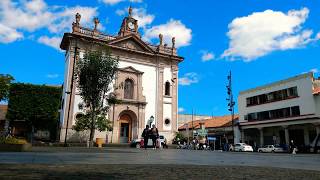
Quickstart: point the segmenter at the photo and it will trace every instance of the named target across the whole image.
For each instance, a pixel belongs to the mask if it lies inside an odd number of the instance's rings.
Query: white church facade
[[[152,45],[143,41],[138,31],[138,21],[131,16],[132,9],[129,7],[129,15],[124,18],[120,29],[118,35],[114,36],[105,34],[98,31],[97,27],[99,23],[98,19],[94,20],[95,25],[94,30],[80,26],[81,14],[76,14],[76,22],[73,23],[72,33],[65,33],[60,46],[62,50],[65,50],[65,71],[60,120],[60,141],[64,142],[67,133],[67,142],[74,142],[85,141],[87,134],[75,132],[72,127],[75,123],[76,117],[82,113],[82,110],[78,108],[82,98],[77,93],[75,82],[73,79],[75,65],[83,56],[85,49],[100,48],[98,44],[109,47],[112,57],[119,58],[119,67],[114,81],[111,86],[111,91],[122,103],[109,106],[108,118],[112,123],[113,130],[109,132],[102,132],[96,131],[95,138],[105,138],[108,143],[127,143],[134,139],[141,137],[142,131],[147,124],[155,124],[159,131],[159,134],[164,135],[170,143],[177,131],[178,75],[178,64],[183,61],[183,57],[178,56],[175,46],[175,39],[172,38],[172,47],[163,44],[162,35],[159,34],[159,45]]]

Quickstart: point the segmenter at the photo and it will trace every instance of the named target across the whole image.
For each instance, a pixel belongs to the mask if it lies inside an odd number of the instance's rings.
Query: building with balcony
[[[320,80],[315,78],[312,73],[306,73],[300,75],[276,82],[262,86],[240,92],[238,98],[239,120],[239,125],[235,134],[235,142],[244,142],[257,147],[269,144],[277,144],[288,145],[291,140],[293,140],[295,145],[301,148],[308,146],[320,131]]]

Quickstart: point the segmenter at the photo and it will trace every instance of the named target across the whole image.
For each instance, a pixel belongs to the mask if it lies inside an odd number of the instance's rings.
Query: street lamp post
[[[226,99],[228,102],[228,110],[229,110],[231,114],[232,124],[232,138],[234,142],[234,107],[235,103],[233,99],[232,86],[232,81],[231,70],[227,78],[228,80],[227,90],[228,98]]]

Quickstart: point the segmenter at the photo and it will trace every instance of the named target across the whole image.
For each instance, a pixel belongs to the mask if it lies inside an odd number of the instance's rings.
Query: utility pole
[[[194,139],[194,132],[193,119],[194,121],[193,117],[194,111],[192,107],[192,139]]]
[[[234,143],[234,107],[235,103],[233,99],[232,86],[232,77],[231,70],[227,78],[228,80],[227,90],[228,98],[226,99],[228,102],[228,112],[229,110],[231,114],[232,126],[232,139]]]

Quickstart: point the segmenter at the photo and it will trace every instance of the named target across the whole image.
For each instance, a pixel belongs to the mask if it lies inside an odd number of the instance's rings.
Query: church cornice
[[[138,31],[138,25],[137,20],[132,17],[132,9],[130,6],[129,11],[129,16],[124,18],[123,22],[119,31],[118,36],[114,36],[102,33],[103,32],[98,31],[98,26],[100,22],[98,18],[94,18],[94,29],[87,28],[80,26],[81,15],[78,12],[75,17],[75,21],[72,25],[72,33],[65,33],[61,42],[60,49],[67,50],[70,44],[70,39],[78,39],[85,40],[96,43],[101,43],[101,44],[109,47],[142,54],[166,58],[180,62],[184,60],[184,58],[177,55],[177,50],[175,46],[175,37],[172,37],[172,47],[167,47],[165,43],[163,46],[163,35],[159,33],[159,37],[160,45],[152,45],[147,43],[142,40]]]
[[[92,42],[100,44],[104,46],[110,47],[111,49],[114,48],[120,50],[122,50],[128,52],[136,53],[144,55],[146,55],[154,57],[160,57],[173,60],[180,62],[184,60],[184,58],[180,56],[173,55],[156,52],[152,53],[147,52],[143,51],[136,50],[134,49],[130,49],[118,46],[112,45],[113,44],[108,44],[108,41],[114,40],[115,37],[110,36],[110,40],[99,39],[89,36],[81,34],[75,33],[64,33],[60,47],[63,50],[68,50],[69,45],[71,40],[78,40],[83,41]]]
[[[136,69],[131,66],[127,66],[129,67],[122,68],[118,68],[118,71],[120,71],[132,73],[138,74],[142,74],[145,73]]]

